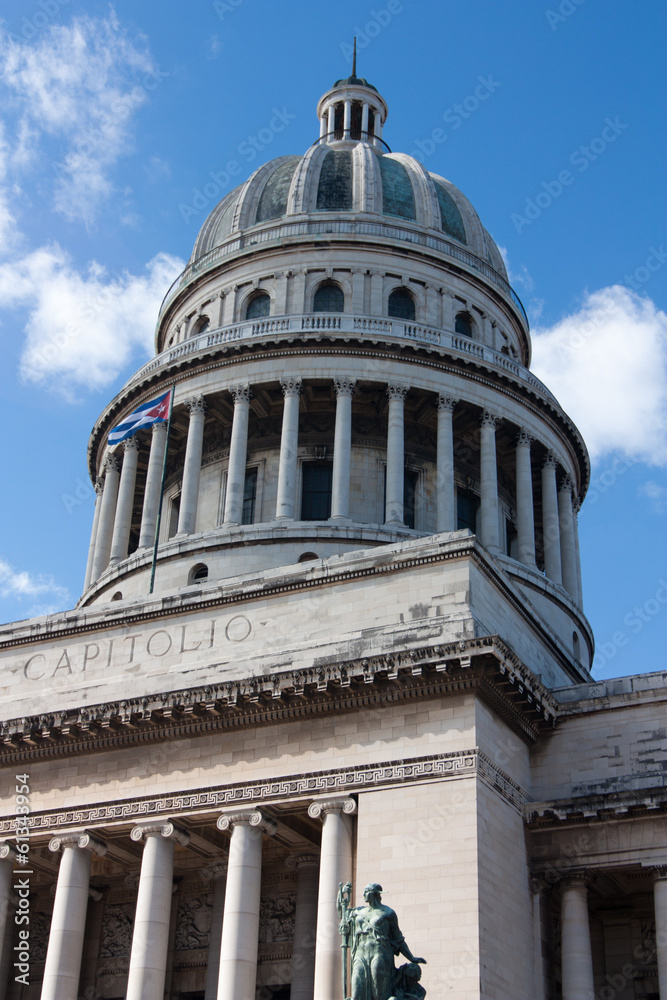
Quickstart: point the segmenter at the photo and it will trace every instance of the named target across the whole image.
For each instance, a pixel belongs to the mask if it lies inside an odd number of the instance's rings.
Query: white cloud
[[[652,480],[643,484],[638,491],[638,495],[647,497],[650,501],[654,512],[660,514],[667,512],[667,487],[661,485]]]
[[[67,589],[58,585],[52,577],[40,574],[35,576],[25,571],[16,571],[4,560],[0,558],[0,597],[5,598],[12,598],[20,600],[27,597],[32,598],[49,594],[58,602],[58,609],[69,600],[69,593]]]
[[[69,26],[53,24],[34,42],[20,42],[0,33],[0,79],[6,88],[5,103],[18,110],[16,161],[25,163],[35,152],[37,139],[35,130],[59,140],[59,150],[65,142],[64,152],[52,163],[54,175],[54,207],[67,219],[91,222],[104,199],[111,193],[110,170],[118,158],[132,150],[131,118],[163,77],[153,62],[143,39],[131,40],[112,12],[107,19],[99,20],[80,14]]]
[[[594,460],[609,452],[622,452],[636,460],[658,465],[667,464],[667,315],[648,298],[616,284],[586,295],[579,309],[550,327],[533,329],[533,371],[551,389],[582,432]]]
[[[18,260],[0,264],[0,306],[12,308],[27,306],[30,310],[25,328],[26,340],[20,363],[22,379],[51,388],[72,401],[84,390],[96,390],[107,386],[134,357],[142,361],[152,353],[155,319],[164,294],[184,265],[182,261],[164,253],[159,254],[148,263],[144,274],[134,275],[126,271],[112,277],[96,262],[91,262],[84,274],[77,270],[68,255],[56,244],[40,248]]]

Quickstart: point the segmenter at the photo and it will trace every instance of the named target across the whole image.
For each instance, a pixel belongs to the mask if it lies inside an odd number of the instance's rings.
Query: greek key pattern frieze
[[[348,795],[381,786],[429,779],[442,780],[480,776],[516,807],[522,808],[531,798],[499,768],[476,749],[390,762],[369,766],[363,765],[278,779],[252,782],[177,794],[103,804],[86,808],[32,814],[31,831],[33,835],[54,829],[107,824],[147,817],[156,818],[173,813],[193,814],[237,806],[255,806],[260,802],[333,795],[337,793]],[[0,822],[0,835],[7,834],[13,829],[11,819]]]

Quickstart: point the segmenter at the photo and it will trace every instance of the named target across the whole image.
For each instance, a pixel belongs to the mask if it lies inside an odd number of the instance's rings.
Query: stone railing
[[[167,309],[179,292],[202,274],[214,268],[223,260],[250,247],[272,242],[282,242],[303,237],[339,235],[347,236],[376,237],[409,242],[429,248],[455,260],[471,270],[481,274],[504,293],[517,309],[528,331],[529,325],[528,318],[520,298],[505,278],[486,261],[457,243],[398,225],[368,221],[323,220],[290,223],[286,222],[257,230],[250,230],[234,235],[223,244],[214,248],[187,266],[169,288],[161,305],[158,317],[158,327]]]
[[[250,341],[287,333],[300,337],[329,338],[350,335],[375,341],[380,338],[389,342],[406,342],[437,347],[450,353],[477,360],[485,365],[502,369],[554,401],[554,396],[539,379],[517,361],[467,337],[436,328],[395,319],[374,318],[340,313],[314,313],[256,320],[248,320],[214,330],[208,330],[166,350],[144,366],[128,381],[127,387],[141,380],[148,375],[185,358],[210,352],[222,344]]]

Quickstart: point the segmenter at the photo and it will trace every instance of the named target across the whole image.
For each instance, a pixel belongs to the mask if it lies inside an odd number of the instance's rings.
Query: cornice
[[[181,823],[193,818],[210,817],[214,823],[222,809],[240,810],[301,799],[306,802],[318,796],[351,795],[369,790],[401,784],[478,777],[519,812],[530,799],[528,792],[515,782],[487,756],[475,748],[439,754],[346,767],[204,788],[196,790],[94,803],[79,808],[59,809],[32,813],[30,829],[32,837],[49,836],[55,831],[92,827],[101,828],[128,827],[138,820],[143,824],[167,822],[163,817],[177,814]],[[14,831],[13,819],[0,819],[0,836],[11,836]]]
[[[570,826],[578,826],[618,820],[665,817],[667,813],[667,787],[661,785],[650,788],[581,796],[572,799],[537,802],[532,802],[524,807],[524,817],[529,828],[536,832],[544,830]]]
[[[101,752],[135,745],[195,737],[219,731],[274,724],[391,705],[415,699],[431,699],[464,693],[480,696],[528,745],[535,742],[541,730],[556,725],[558,703],[497,635],[365,658],[267,676],[185,689],[167,694],[139,697],[4,722],[0,758],[5,763]]]

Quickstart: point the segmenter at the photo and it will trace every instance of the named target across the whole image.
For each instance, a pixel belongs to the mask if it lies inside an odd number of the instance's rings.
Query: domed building
[[[429,996],[583,999],[625,976],[617,996],[649,999],[667,988],[667,851],[662,724],[665,688],[649,675],[597,684],[592,681],[593,635],[584,613],[576,516],[590,481],[587,449],[577,429],[547,387],[531,373],[529,323],[494,241],[461,190],[408,155],[391,151],[383,136],[389,109],[377,90],[354,72],[323,95],[317,106],[319,136],[304,154],[274,158],[223,198],[203,224],[187,267],[165,295],[156,323],[155,354],[108,405],[92,430],[87,457],[97,499],[83,593],[74,611],[2,629],[5,766],[30,775],[31,958],[21,983],[9,971],[19,925],[6,924],[0,991],[9,1000],[75,1000],[79,997],[342,1000],[338,885],[350,882],[353,903],[378,879],[413,951],[427,959],[421,981]],[[7,807],[0,890],[9,899],[17,821]],[[137,421],[159,399],[162,419]]]

